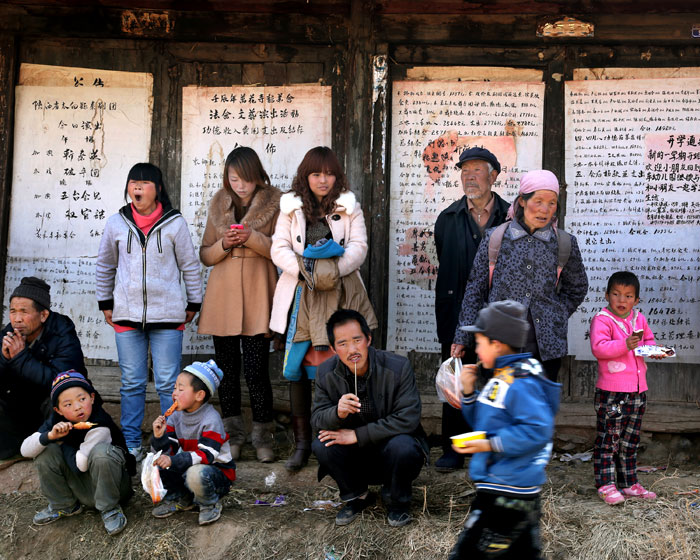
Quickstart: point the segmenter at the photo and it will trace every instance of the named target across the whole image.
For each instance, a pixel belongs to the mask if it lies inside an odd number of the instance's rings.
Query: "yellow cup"
[[[453,444],[458,447],[465,447],[466,442],[476,440],[482,439],[486,439],[486,431],[474,431],[452,436],[451,435],[451,439]]]

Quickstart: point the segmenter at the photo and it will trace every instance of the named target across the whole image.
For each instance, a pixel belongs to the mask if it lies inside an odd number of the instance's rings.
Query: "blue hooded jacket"
[[[493,376],[482,390],[463,397],[462,410],[464,418],[476,431],[486,431],[493,451],[473,454],[470,464],[470,475],[478,490],[520,497],[538,494],[545,479],[545,467],[551,456],[554,418],[559,407],[561,385],[546,378],[540,363],[527,353],[499,357],[496,362]]]

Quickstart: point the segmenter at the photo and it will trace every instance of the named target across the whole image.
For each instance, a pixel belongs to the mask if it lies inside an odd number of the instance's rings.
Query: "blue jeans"
[[[161,480],[167,491],[166,500],[174,500],[188,494],[193,495],[194,502],[201,506],[214,505],[229,492],[231,485],[231,480],[227,478],[221,469],[211,465],[199,464],[190,467],[183,473],[174,472],[169,469],[160,469]]]
[[[144,419],[146,391],[148,379],[148,357],[149,341],[152,356],[156,390],[159,396],[161,413],[165,412],[172,403],[172,394],[177,376],[180,372],[183,331],[172,329],[157,329],[144,331],[138,329],[115,334],[121,375],[121,426],[129,448],[141,446],[141,427]]]

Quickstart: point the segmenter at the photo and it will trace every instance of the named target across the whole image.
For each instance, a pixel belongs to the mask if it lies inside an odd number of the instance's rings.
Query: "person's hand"
[[[68,434],[73,427],[72,423],[68,422],[60,422],[53,426],[52,430],[49,432],[48,437],[49,440],[53,441],[61,438]]]
[[[196,311],[186,311],[186,315],[185,324],[190,323],[194,318],[196,314]]]
[[[468,364],[463,366],[460,372],[460,378],[462,386],[462,390],[464,395],[468,395],[474,392],[474,389],[477,378],[477,366],[474,364]]]
[[[157,417],[154,421],[152,425],[153,433],[156,438],[160,438],[164,435],[166,427],[166,423],[167,421],[164,415],[162,415]]]
[[[103,312],[105,319],[106,323],[112,327],[114,328],[114,324],[112,320],[113,312],[113,310],[109,309],[104,309]]]
[[[337,412],[339,419],[345,419],[348,415],[360,412],[361,407],[360,400],[357,396],[351,393],[349,393],[341,396],[341,397],[338,403]]]
[[[2,346],[2,350],[3,356],[7,359],[12,359],[24,349],[26,345],[23,335],[16,329],[9,332],[3,337]]]
[[[452,444],[452,449],[456,452],[460,454],[470,454],[482,452],[488,452],[492,451],[489,439],[479,439],[477,440],[472,440],[465,442],[464,447],[458,447]]]
[[[318,439],[325,444],[326,447],[338,444],[339,445],[351,445],[357,443],[357,439],[355,430],[345,429],[335,431],[327,430],[322,430],[319,432]]]
[[[170,456],[166,455],[160,455],[154,462],[153,460],[153,465],[156,466],[160,467],[164,469],[168,469],[172,465],[172,461]]]
[[[223,248],[226,250],[232,247],[238,247],[244,245],[248,240],[252,232],[252,230],[247,222],[243,222],[243,229],[229,229],[224,235],[222,242]]]
[[[236,233],[238,245],[244,245],[248,240],[252,232],[252,230],[247,222],[243,222],[243,229],[234,230]]]
[[[277,333],[275,333],[273,339],[273,347],[275,351],[284,351],[285,349],[285,341],[284,337]]]
[[[464,345],[458,344],[452,344],[451,347],[451,354],[450,352],[451,357],[455,358],[459,358],[463,357],[464,353]]]
[[[642,339],[642,337],[635,334],[632,334],[631,336],[626,339],[626,343],[628,350],[633,350],[638,347]]]

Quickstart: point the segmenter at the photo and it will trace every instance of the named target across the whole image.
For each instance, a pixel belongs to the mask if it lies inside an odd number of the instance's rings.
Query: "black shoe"
[[[406,525],[412,521],[412,516],[407,511],[403,510],[389,510],[387,517],[388,524],[392,527],[401,527]]]
[[[464,464],[464,457],[452,450],[447,450],[435,463],[435,471],[445,473],[454,471],[463,468]]]
[[[337,526],[344,526],[349,524],[355,520],[361,513],[365,509],[374,504],[375,500],[374,494],[370,493],[363,499],[357,498],[350,501],[340,510],[336,517],[335,522]]]

